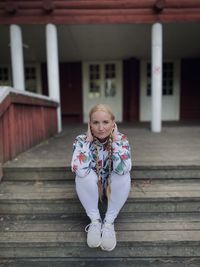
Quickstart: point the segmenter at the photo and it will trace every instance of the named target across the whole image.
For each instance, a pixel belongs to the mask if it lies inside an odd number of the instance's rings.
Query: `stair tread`
[[[23,193],[23,195],[20,193],[10,193],[0,194],[0,200],[2,204],[4,202],[2,201],[7,201],[12,202],[17,200],[32,201],[36,200],[40,201],[44,200],[49,201],[70,200],[70,199],[74,200],[78,200],[76,194],[72,192],[73,193],[61,192],[63,193],[57,192],[59,193]],[[161,192],[142,193],[138,192],[139,193],[130,194],[128,201],[140,200],[141,199],[150,201],[150,200],[154,201],[156,200],[161,201],[165,201],[169,199],[172,200],[177,200],[182,201],[186,199],[190,199],[194,201],[196,199],[200,200],[200,192],[190,191],[185,191],[180,193],[176,192],[165,193]]]
[[[28,257],[42,255],[42,257],[50,257],[53,255],[65,255],[69,257],[80,255],[92,256],[93,251],[87,248],[85,228],[89,221],[82,208],[75,191],[75,185],[74,181],[61,180],[9,181],[3,180],[0,185],[0,230],[0,255],[11,257],[18,255],[18,257]],[[194,247],[196,255],[200,249],[198,248],[200,237],[200,214],[196,212],[199,210],[200,192],[200,180],[196,179],[185,180],[187,179],[155,180],[149,178],[142,180],[132,180],[132,188],[127,202],[116,220],[115,227],[117,234],[118,245],[116,249],[113,253],[114,257],[125,257],[141,255],[145,257],[150,255],[163,257],[168,255],[168,248],[173,250],[170,255],[184,255],[186,249],[189,256],[193,255]],[[104,256],[103,252],[99,249],[98,254],[100,258]],[[70,212],[74,216],[70,218]],[[22,218],[17,221],[16,218]],[[141,212],[148,213],[145,215]]]
[[[74,183],[69,183],[61,181],[57,182],[2,182],[0,185],[0,201],[7,200],[58,200],[77,199]],[[146,182],[141,182],[133,183],[131,191],[129,196],[129,200],[142,199],[162,199],[179,198],[180,201],[182,197],[183,198],[200,199],[200,183],[196,182],[190,182],[192,183],[174,181],[169,183],[165,182],[151,181],[147,180]]]
[[[180,222],[178,223],[187,222],[200,222],[200,212],[189,212],[165,212],[167,213],[159,212],[136,212],[138,213],[130,212],[120,212],[116,220],[119,223],[147,223],[145,222],[151,223],[160,222],[158,223],[173,222]],[[34,213],[26,214],[0,214],[0,222],[1,222],[0,226],[4,224],[11,223],[30,222],[43,223],[47,222],[52,223],[54,222],[59,223],[76,223],[81,221],[86,224],[88,223],[88,218],[85,213],[80,213],[73,214],[75,213],[66,212],[68,213],[64,213],[56,214],[57,213],[43,214]]]
[[[1,232],[0,241],[0,246],[8,246],[13,243],[35,243],[38,245],[41,243],[65,243],[63,242],[70,243],[85,243],[86,239],[86,233],[82,232],[74,231],[66,231],[60,232],[56,231],[48,232],[41,231],[35,232]],[[165,242],[186,242],[193,241],[195,242],[200,240],[200,230],[187,230],[189,231],[181,230],[173,230],[155,231],[151,230],[141,231],[127,231],[123,230],[117,232],[117,238],[118,242],[156,242],[160,243]]]
[[[51,191],[55,192],[61,190],[61,189],[66,190],[73,190],[75,184],[74,182],[62,181],[35,181],[37,182],[30,181],[24,182],[26,181],[13,181],[15,182],[8,181],[4,181],[0,183],[0,193],[7,192],[13,192],[13,190],[21,192],[28,191],[34,192],[35,191],[39,192],[47,191]],[[151,191],[159,191],[157,190],[164,191],[183,191],[186,189],[197,191],[200,191],[199,184],[200,186],[200,180],[198,181],[178,181],[174,180],[170,181],[156,181],[158,180],[153,181],[152,179],[148,179],[143,181],[132,182],[132,186],[137,192],[137,190],[142,191],[142,190]]]
[[[68,222],[68,221],[64,222],[59,220],[47,221],[36,220],[30,221],[6,222],[1,222],[0,228],[0,232],[9,232],[7,233],[16,232],[66,232],[75,231],[77,232],[84,231],[85,227],[88,223],[88,221],[78,221],[78,219],[73,221]],[[165,231],[163,230],[169,231],[174,230],[172,231],[177,231],[200,230],[200,220],[186,221],[188,220],[180,221],[173,221],[167,220],[169,221],[164,222],[158,219],[157,221],[152,222],[147,220],[146,222],[116,222],[115,227],[116,231]]]
[[[37,258],[32,257],[26,258],[19,258],[16,263],[15,259],[10,258],[8,259],[1,259],[2,266],[15,267],[47,267],[51,266],[56,267],[62,267],[66,266],[75,267],[84,266],[91,267],[95,266],[96,267],[103,267],[101,266],[110,267],[120,267],[124,266],[131,267],[135,266],[140,267],[175,267],[173,266],[180,267],[186,266],[189,267],[199,267],[200,259],[192,257],[191,259],[187,257],[181,257],[177,258],[173,257],[148,257],[144,258],[138,257],[130,257],[126,258],[122,257],[97,257],[77,257],[75,256],[70,258],[68,257],[60,257],[55,256],[54,258],[48,257],[43,258],[39,257]]]

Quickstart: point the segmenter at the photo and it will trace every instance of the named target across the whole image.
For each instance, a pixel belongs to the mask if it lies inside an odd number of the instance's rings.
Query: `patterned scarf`
[[[111,181],[112,163],[112,155],[113,151],[112,150],[112,144],[113,140],[112,135],[110,135],[107,141],[108,142],[109,156],[108,158],[109,162],[108,167],[109,165],[109,170],[107,182],[106,195],[109,200],[111,193],[111,187],[110,185]],[[97,143],[98,141],[95,137],[94,143],[95,147],[96,163],[96,168],[98,179],[98,185],[99,197],[102,202],[103,192],[103,187],[102,180],[100,174],[100,168],[98,162],[99,162],[98,149]]]

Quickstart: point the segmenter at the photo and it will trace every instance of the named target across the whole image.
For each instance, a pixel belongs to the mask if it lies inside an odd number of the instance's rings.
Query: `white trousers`
[[[87,176],[83,177],[76,176],[76,191],[80,201],[85,209],[87,216],[92,220],[90,221],[100,219],[100,213],[98,207],[99,196],[98,191],[98,184],[97,186],[98,179],[97,175],[92,169]],[[131,186],[131,182],[130,173],[123,175],[119,175],[113,172],[112,171],[111,178],[111,194],[109,199],[106,213],[104,219],[109,223],[113,223],[119,212],[123,206],[127,199],[130,191]]]

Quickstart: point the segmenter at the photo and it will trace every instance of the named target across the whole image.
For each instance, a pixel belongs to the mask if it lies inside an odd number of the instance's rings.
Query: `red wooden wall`
[[[3,163],[14,158],[19,153],[26,150],[31,147],[48,138],[53,135],[57,132],[57,105],[55,102],[17,94],[11,93],[3,101],[0,106],[0,147],[1,151],[0,156],[0,161]]]
[[[181,93],[180,114],[180,118],[183,120],[200,120],[200,59],[183,59],[181,63]]]

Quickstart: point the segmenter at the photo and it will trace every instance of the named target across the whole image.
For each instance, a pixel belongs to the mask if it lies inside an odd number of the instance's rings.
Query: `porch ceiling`
[[[84,61],[122,59],[133,57],[141,59],[148,59],[151,55],[151,24],[146,24],[108,25],[58,25],[58,31],[59,53],[60,61]],[[164,58],[174,59],[184,57],[200,57],[200,23],[180,23],[172,24],[163,24],[163,46]],[[45,34],[45,25],[22,25],[23,40],[24,46],[24,54],[26,62],[42,62],[46,61]],[[9,35],[9,27],[1,24],[0,29],[0,50],[1,54],[0,59],[0,64],[10,62]]]

